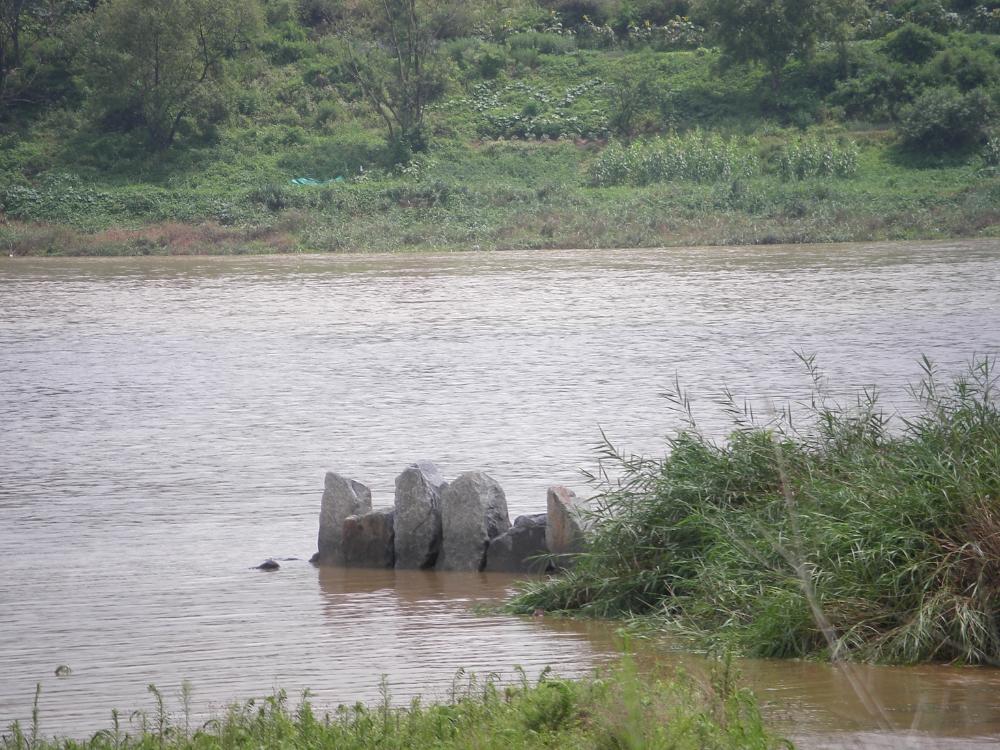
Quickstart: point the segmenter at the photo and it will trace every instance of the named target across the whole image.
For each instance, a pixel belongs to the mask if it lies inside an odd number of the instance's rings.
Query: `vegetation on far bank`
[[[692,1],[520,0],[509,3],[345,0],[26,0],[0,8],[0,248],[16,254],[125,254],[640,246],[1000,236],[1000,3],[963,0]]]
[[[791,407],[770,421],[761,421],[726,393],[721,403],[733,420],[733,432],[720,444],[701,434],[694,423],[668,441],[668,454],[660,460],[606,452],[624,472],[620,481],[606,483],[593,508],[590,545],[569,571],[547,580],[528,583],[510,605],[512,609],[630,618],[652,631],[677,634],[702,647],[734,649],[748,655],[772,657],[818,657],[900,663],[935,661],[1000,665],[1000,420],[995,363],[984,359],[950,385],[939,383],[925,360],[925,379],[913,392],[918,414],[890,419],[879,406],[874,389],[861,392],[854,407],[842,407],[824,398],[824,383],[812,367],[817,389],[804,415]],[[675,393],[675,403],[687,409],[685,397]]]
[[[387,688],[378,706],[341,706],[332,714],[319,715],[305,696],[298,706],[290,706],[284,694],[231,707],[224,715],[197,728],[190,717],[190,692],[182,689],[183,711],[171,715],[160,692],[149,686],[157,706],[152,713],[136,713],[125,723],[114,713],[112,726],[86,740],[46,739],[37,712],[32,726],[15,724],[0,735],[2,750],[125,750],[135,749],[204,750],[234,748],[336,748],[340,750],[438,750],[475,748],[503,750],[538,748],[580,749],[765,750],[791,745],[777,738],[763,724],[754,696],[737,685],[728,663],[721,663],[705,681],[680,674],[668,682],[641,677],[627,659],[619,670],[600,677],[571,681],[544,674],[531,684],[522,671],[520,685],[504,686],[489,678],[484,681],[457,676],[449,701],[429,705],[415,699],[407,708],[393,708]]]

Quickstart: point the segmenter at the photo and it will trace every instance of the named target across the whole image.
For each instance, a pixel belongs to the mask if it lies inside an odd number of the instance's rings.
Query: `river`
[[[151,708],[145,685],[157,683],[172,702],[182,680],[189,680],[200,716],[235,699],[309,687],[319,707],[377,698],[383,673],[398,700],[417,693],[446,698],[457,670],[510,674],[517,663],[532,675],[549,665],[563,675],[580,675],[613,658],[617,648],[609,626],[486,615],[469,603],[503,596],[509,577],[426,573],[318,571],[300,559],[269,575],[250,568],[269,556],[307,558],[314,551],[323,474],[331,469],[371,485],[375,507],[391,505],[394,478],[411,460],[434,459],[449,478],[469,469],[484,469],[504,485],[512,515],[544,509],[546,486],[560,482],[587,493],[580,469],[594,470],[601,432],[630,451],[655,454],[682,420],[661,395],[680,378],[704,430],[721,435],[726,422],[715,400],[725,386],[762,412],[808,396],[810,380],[794,353],[815,354],[835,397],[877,382],[887,409],[906,408],[906,386],[918,378],[924,353],[946,373],[958,373],[973,356],[1000,354],[1000,240],[903,244],[385,256],[289,256],[233,258],[0,259],[0,543],[7,572],[0,580],[0,727],[30,716],[34,684],[41,682],[42,733],[78,736],[108,726],[111,709]],[[744,661],[743,671],[777,721],[805,747],[873,746],[978,747],[1000,732],[1000,670],[937,667],[860,669],[856,674],[884,707],[881,720],[864,711],[844,674],[828,665]],[[70,677],[54,677],[61,663],[73,668]]]

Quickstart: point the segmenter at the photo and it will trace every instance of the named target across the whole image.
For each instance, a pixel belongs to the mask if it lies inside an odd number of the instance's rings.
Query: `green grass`
[[[516,750],[540,748],[596,749],[757,750],[791,746],[764,727],[754,695],[739,686],[729,661],[722,663],[703,681],[681,673],[668,682],[640,676],[628,658],[619,669],[602,676],[574,681],[555,678],[546,670],[536,682],[530,682],[522,670],[520,684],[504,687],[491,679],[481,680],[458,673],[448,701],[428,705],[415,698],[406,708],[393,707],[388,688],[383,686],[383,703],[370,707],[361,704],[340,707],[330,714],[319,714],[305,695],[296,707],[289,704],[284,693],[232,706],[223,716],[196,727],[190,715],[190,689],[182,688],[181,711],[172,715],[161,692],[150,686],[155,707],[151,713],[136,712],[126,726],[115,713],[111,726],[86,740],[46,739],[41,736],[37,706],[30,728],[12,725],[0,740],[2,750],[183,750],[202,750],[234,748],[336,748],[340,750],[465,750],[469,748]]]
[[[515,612],[543,610],[606,617],[636,618],[644,627],[685,636],[702,648],[727,647],[755,656],[851,659],[901,663],[945,661],[975,664],[1000,664],[1000,415],[993,362],[981,361],[948,387],[938,383],[928,362],[925,379],[914,391],[918,416],[893,420],[882,413],[873,390],[862,392],[850,409],[825,400],[815,369],[817,390],[807,414],[788,412],[769,422],[759,422],[727,393],[722,403],[733,419],[733,432],[720,444],[701,435],[694,423],[668,441],[668,454],[661,459],[627,457],[607,447],[607,458],[617,460],[624,474],[620,484],[606,485],[597,499],[590,547],[563,576],[527,584],[510,605]]]

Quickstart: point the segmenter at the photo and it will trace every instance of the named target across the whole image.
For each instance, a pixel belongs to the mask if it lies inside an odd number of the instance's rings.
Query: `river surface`
[[[725,386],[763,413],[808,396],[810,380],[794,353],[815,354],[835,396],[878,382],[886,409],[906,409],[906,386],[918,378],[924,353],[946,373],[958,373],[973,356],[1000,354],[1000,241],[956,243],[345,257],[74,259],[0,259],[0,545],[5,573],[0,579],[0,727],[30,716],[35,682],[41,682],[42,733],[79,736],[108,725],[111,709],[151,709],[146,684],[158,684],[173,707],[181,681],[190,680],[197,716],[283,686],[293,697],[308,685],[319,708],[377,699],[383,673],[397,701],[417,693],[447,698],[458,669],[511,676],[515,664],[536,676],[547,664],[563,675],[581,675],[614,658],[618,647],[609,626],[488,615],[470,604],[504,596],[509,577],[418,572],[317,570],[299,559],[274,574],[250,569],[268,556],[308,558],[314,548],[324,472],[331,469],[371,485],[375,507],[391,505],[394,476],[414,459],[434,459],[449,478],[469,469],[485,469],[505,486],[512,515],[544,509],[546,486],[558,482],[588,492],[579,469],[594,470],[600,433],[635,453],[661,454],[664,437],[683,423],[661,395],[679,378],[705,431],[722,435],[726,422],[714,400]],[[741,667],[778,723],[805,747],[975,747],[992,745],[1000,732],[1000,670],[865,667],[850,675],[827,665],[747,661]],[[649,650],[641,658],[674,664],[685,657]],[[879,709],[868,709],[859,692],[872,694]],[[53,676],[62,663],[73,668],[70,677]]]

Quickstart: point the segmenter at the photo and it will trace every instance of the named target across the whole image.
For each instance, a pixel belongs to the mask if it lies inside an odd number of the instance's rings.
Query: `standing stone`
[[[550,486],[547,495],[547,523],[545,535],[547,548],[554,555],[565,556],[581,552],[584,548],[584,531],[586,525],[580,511],[586,508],[586,503],[578,498],[574,492],[563,486]]]
[[[397,568],[418,569],[433,567],[439,557],[442,530],[440,510],[441,493],[448,486],[437,467],[429,461],[420,461],[409,466],[395,480],[395,564]]]
[[[344,520],[349,516],[364,514],[371,510],[371,493],[369,488],[358,482],[346,478],[329,471],[325,477],[325,488],[322,500],[318,540],[318,563],[324,565],[340,565],[344,563],[342,548],[342,532]]]
[[[441,500],[442,540],[441,554],[437,567],[442,570],[478,571],[483,569],[488,543],[491,538],[498,536],[511,527],[504,492],[498,483],[483,472],[466,472],[461,475],[443,491]]]
[[[377,510],[361,515],[348,516],[344,521],[342,529],[342,549],[345,567],[378,568],[392,568],[395,560],[393,510]]]
[[[520,515],[510,529],[490,541],[487,552],[485,571],[527,572],[538,573],[545,572],[550,566],[550,562],[546,560],[530,559],[548,552],[546,544],[546,514]]]

